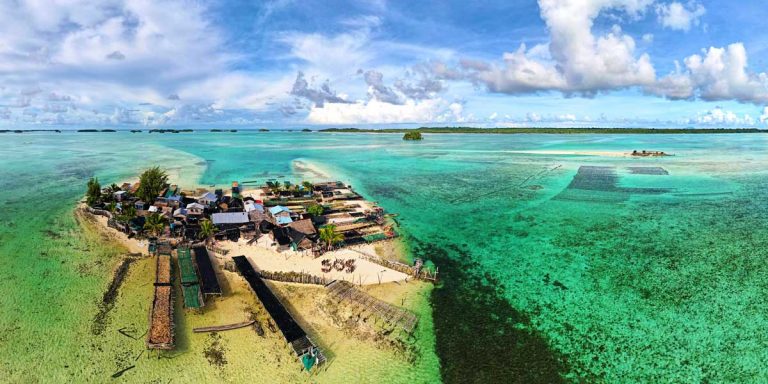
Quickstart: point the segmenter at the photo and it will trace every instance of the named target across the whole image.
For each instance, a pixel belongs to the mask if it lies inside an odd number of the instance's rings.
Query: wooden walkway
[[[282,303],[266,284],[252,266],[245,256],[236,256],[232,258],[238,271],[243,276],[274,321],[277,327],[296,354],[300,358],[305,355],[315,353],[317,358],[317,365],[321,365],[325,362],[326,358],[306,333],[290,314]]]
[[[352,284],[348,282],[339,280],[335,280],[326,287],[331,298],[339,304],[343,302],[359,309],[361,316],[366,318],[372,315],[383,321],[391,327],[398,326],[409,334],[411,334],[417,325],[418,319],[416,315],[404,309],[378,299],[358,289]]]

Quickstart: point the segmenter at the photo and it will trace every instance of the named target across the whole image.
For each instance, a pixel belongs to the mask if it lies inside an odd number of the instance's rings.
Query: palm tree
[[[342,233],[336,232],[336,225],[328,225],[320,229],[319,234],[320,240],[326,244],[326,249],[329,250],[335,245],[343,241],[345,236]]]
[[[165,217],[164,217],[157,213],[154,213],[146,217],[144,229],[157,236],[161,234],[165,227]]]
[[[198,235],[200,239],[204,239],[206,243],[207,243],[217,230],[217,229],[210,220],[206,219],[200,222],[200,231]]]
[[[121,214],[117,216],[117,220],[121,222],[127,223],[136,216],[136,210],[134,206],[132,205],[124,205],[122,209],[122,213]]]
[[[303,181],[302,184],[303,187],[309,191],[312,191],[314,187],[314,186],[311,182],[307,181]]]
[[[117,205],[114,201],[107,204],[105,208],[111,213],[114,215],[116,211],[117,207]]]

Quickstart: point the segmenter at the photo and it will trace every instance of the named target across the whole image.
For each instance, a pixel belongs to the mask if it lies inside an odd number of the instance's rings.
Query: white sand
[[[592,156],[615,157],[630,157],[631,153],[627,152],[611,151],[592,151],[570,150],[519,150],[514,151],[508,151],[511,153],[527,154],[544,155],[575,155]]]
[[[277,252],[272,244],[273,240],[270,235],[264,235],[253,245],[246,245],[247,241],[242,239],[237,242],[225,241],[219,242],[217,246],[230,250],[229,256],[245,255],[257,270],[276,272],[302,272],[317,276],[322,276],[332,279],[351,281],[357,284],[365,285],[406,280],[409,276],[405,274],[382,266],[361,258],[361,252],[371,255],[375,255],[374,245],[365,245],[357,246],[353,249],[345,248],[325,253],[322,257],[315,258],[308,252],[304,253],[292,251]],[[323,273],[321,261],[326,258],[332,262],[337,258],[342,259],[355,259],[356,270],[352,273],[341,272],[333,269],[328,273]]]

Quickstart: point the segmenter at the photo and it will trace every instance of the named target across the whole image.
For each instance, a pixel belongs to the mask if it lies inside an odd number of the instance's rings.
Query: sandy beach
[[[332,279],[349,281],[359,285],[367,285],[400,281],[404,281],[410,277],[405,274],[379,265],[363,258],[364,254],[369,256],[376,257],[375,245],[371,244],[363,245],[331,251],[317,258],[312,257],[311,253],[291,251],[276,252],[271,236],[262,236],[258,241],[250,245],[243,239],[237,242],[225,241],[217,245],[230,251],[229,255],[245,255],[257,270],[275,272],[301,272]],[[350,273],[333,269],[328,273],[323,273],[321,261],[325,259],[330,260],[341,259],[345,260],[354,259],[356,268],[354,272]]]

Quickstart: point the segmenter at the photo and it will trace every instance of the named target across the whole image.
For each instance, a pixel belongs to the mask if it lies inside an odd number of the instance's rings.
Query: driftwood
[[[135,368],[135,365],[132,365],[128,367],[119,371],[118,371],[111,375],[112,378],[117,378],[121,376],[126,372],[131,369]]]

